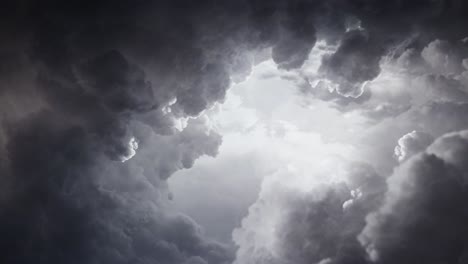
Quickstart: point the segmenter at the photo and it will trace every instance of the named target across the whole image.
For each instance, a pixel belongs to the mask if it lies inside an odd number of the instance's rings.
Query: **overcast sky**
[[[468,3],[462,0],[352,0],[330,0],[148,1],[6,0],[0,10],[0,264],[326,264],[468,264],[468,25]]]

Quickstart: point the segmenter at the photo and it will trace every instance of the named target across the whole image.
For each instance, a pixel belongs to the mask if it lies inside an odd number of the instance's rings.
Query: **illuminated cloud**
[[[134,137],[132,137],[129,141],[127,148],[127,154],[126,156],[122,156],[121,159],[122,162],[128,161],[130,159],[134,156],[135,156],[136,152],[138,148],[138,143]]]
[[[398,144],[395,148],[394,152],[397,159],[401,162],[407,159],[415,154],[424,150],[428,146],[432,143],[433,139],[431,136],[425,133],[416,131],[413,131],[403,136],[398,140]]]

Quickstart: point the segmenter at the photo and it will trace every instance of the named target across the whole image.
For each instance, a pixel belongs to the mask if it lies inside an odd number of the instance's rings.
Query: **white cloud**
[[[139,147],[138,142],[135,138],[136,137],[131,137],[127,145],[127,148],[126,155],[121,157],[121,162],[125,162],[129,160],[136,155],[136,152],[138,148]]]

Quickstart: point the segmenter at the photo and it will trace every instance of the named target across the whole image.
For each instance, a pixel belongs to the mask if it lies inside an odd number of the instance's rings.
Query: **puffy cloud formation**
[[[364,264],[377,263],[413,263],[417,262],[462,264],[467,261],[468,246],[465,224],[468,216],[466,208],[466,160],[468,148],[468,131],[461,131],[447,134],[439,138],[428,147],[421,147],[422,152],[413,156],[402,162],[386,180],[377,174],[368,164],[350,164],[346,170],[344,181],[326,184],[316,184],[305,192],[287,185],[283,179],[289,175],[282,175],[273,182],[265,181],[258,201],[251,207],[248,217],[244,219],[242,227],[234,232],[234,238],[240,247],[237,253],[236,263],[360,263]]]
[[[335,82],[337,86],[336,91],[340,94],[346,97],[358,97],[362,95],[364,91],[364,86],[367,81],[372,80],[379,75],[380,71],[379,61],[383,53],[381,46],[374,42],[369,34],[360,30],[353,30],[345,34],[336,52],[323,58],[322,64],[320,69],[327,77]]]
[[[395,148],[395,155],[400,162],[405,160],[417,153],[422,151],[431,144],[433,140],[432,136],[422,132],[417,131],[413,131],[403,136],[398,140],[398,144]]]
[[[356,237],[365,225],[364,216],[379,205],[385,188],[385,181],[369,164],[353,163],[346,166],[346,173],[344,181],[332,183],[318,184],[305,192],[283,185],[277,181],[270,182],[266,181],[262,187],[259,200],[250,208],[250,215],[242,222],[242,227],[234,232],[234,238],[240,247],[237,253],[236,263],[366,263],[366,252],[357,241]],[[287,173],[279,177],[288,177]]]
[[[425,131],[436,137],[447,132],[466,128],[467,92],[466,31],[468,4],[461,0],[375,1],[250,0],[234,1],[112,1],[6,0],[0,12],[0,210],[0,263],[116,263],[209,264],[240,263],[366,263],[369,258],[383,263],[425,261],[429,263],[462,263],[466,257],[462,223],[466,219],[460,208],[465,194],[463,182],[464,132],[437,140],[425,153],[405,161],[389,179],[385,201],[379,206],[386,188],[383,179],[394,164],[390,160],[395,142],[409,130]],[[191,167],[201,155],[216,156],[221,139],[203,113],[224,100],[231,83],[245,80],[254,65],[270,57],[280,71],[297,74],[312,96],[334,104],[341,112],[358,112],[375,123],[361,135],[351,137],[368,165],[354,165],[347,169],[345,179],[300,191],[286,186],[265,183],[259,198],[235,236],[239,249],[236,255],[227,246],[208,239],[193,220],[174,209],[171,203],[167,180],[174,172]],[[318,42],[329,47],[317,61],[314,75],[306,69]],[[400,143],[400,153],[405,157],[425,145],[408,139]],[[436,245],[437,240],[446,244],[425,255],[421,252]],[[398,88],[382,85],[382,78],[389,78]],[[369,146],[381,140],[383,132],[388,133],[386,142]],[[447,232],[437,232],[439,225],[448,226]],[[388,64],[399,67],[400,71],[387,70]],[[429,214],[433,222],[420,224]],[[386,238],[388,228],[395,237]],[[436,182],[447,187],[438,190]],[[400,188],[410,188],[403,194]]]
[[[466,263],[468,255],[468,247],[465,224],[468,216],[465,203],[467,194],[466,183],[466,153],[468,149],[468,131],[448,134],[438,139],[424,152],[410,159],[396,170],[388,180],[388,190],[381,208],[367,217],[367,224],[359,238],[369,254],[370,258],[378,263],[412,263],[416,262],[433,263]]]
[[[467,261],[466,236],[462,223],[466,222],[465,207],[463,153],[466,143],[463,140],[445,139],[458,136],[448,134],[431,145],[433,140],[447,133],[468,128],[465,117],[468,87],[465,82],[466,68],[465,59],[468,57],[464,39],[467,32],[457,25],[449,26],[449,20],[457,24],[457,15],[466,12],[465,4],[460,1],[421,2],[419,4],[359,1],[364,6],[376,13],[361,16],[362,27],[348,31],[332,46],[320,47],[320,41],[312,51],[310,61],[306,61],[298,74],[284,73],[283,78],[294,82],[305,95],[313,98],[308,106],[314,107],[314,98],[326,102],[351,119],[353,114],[366,118],[369,123],[363,125],[351,141],[360,148],[359,157],[372,164],[387,182],[375,190],[375,198],[368,198],[361,189],[348,187],[354,181],[345,181],[343,185],[308,186],[313,189],[304,195],[302,188],[287,188],[280,185],[289,185],[290,177],[286,175],[276,185],[263,184],[258,201],[251,208],[241,227],[234,232],[234,238],[239,247],[235,263],[464,263]],[[360,48],[358,44],[347,47],[346,37],[356,34],[356,41],[373,42]],[[374,200],[373,208],[357,213],[355,206]],[[447,159],[438,157],[446,155],[458,162],[456,168],[446,168]],[[385,19],[399,17],[393,25]],[[441,25],[451,29],[443,33]],[[311,61],[321,57],[320,64]],[[417,9],[424,2],[427,4],[425,8]],[[414,162],[424,156],[423,162]],[[344,67],[347,63],[356,67]],[[355,218],[345,216],[353,213]],[[408,24],[417,28],[405,27]],[[382,5],[377,8],[373,3]]]
[[[153,135],[143,137],[142,143],[158,147],[157,150],[145,148],[137,155],[125,163],[113,161],[106,152],[100,141],[79,126],[69,126],[64,119],[59,122],[51,117],[52,113],[41,113],[24,121],[15,128],[6,147],[10,163],[9,172],[2,180],[7,181],[9,193],[2,202],[0,226],[3,236],[1,243],[6,252],[0,258],[6,263],[50,262],[55,263],[93,263],[102,262],[125,263],[131,262],[140,263],[161,259],[166,263],[183,263],[197,257],[208,263],[228,263],[230,254],[224,246],[204,239],[198,226],[189,218],[167,209],[167,192],[163,179],[178,169],[190,167],[198,156],[203,154],[214,155],[220,138],[214,134],[207,134],[200,125],[190,123],[184,131],[169,138]]]

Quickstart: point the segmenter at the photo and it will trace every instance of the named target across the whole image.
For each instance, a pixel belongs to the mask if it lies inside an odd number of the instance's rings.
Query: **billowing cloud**
[[[398,165],[391,157],[397,140],[409,131],[424,131],[436,137],[448,132],[466,128],[468,68],[466,46],[468,4],[460,0],[376,1],[243,0],[239,1],[91,1],[27,0],[5,2],[0,13],[0,163],[0,263],[151,263],[175,264],[274,263],[367,263],[366,254],[379,261],[416,261],[456,263],[466,257],[462,223],[466,218],[460,208],[465,194],[463,182],[465,132],[438,139],[425,153],[406,158],[410,154],[422,151],[428,140],[421,143],[410,135],[398,142],[400,156],[407,160]],[[265,128],[273,136],[286,138],[290,146],[271,150],[283,150],[285,180],[276,174],[274,183],[264,181],[261,193],[234,238],[239,248],[235,257],[231,248],[207,238],[199,225],[173,207],[167,180],[175,172],[192,167],[200,156],[216,156],[222,139],[205,113],[225,100],[230,85],[247,79],[255,65],[269,59],[286,80],[288,75],[302,86],[300,95],[322,101],[317,109],[328,109],[327,116],[316,113],[309,123],[302,117],[294,125],[285,117]],[[307,171],[321,166],[338,167],[342,160],[326,164],[339,148],[350,165],[338,182],[330,174]],[[277,107],[263,97],[255,101],[267,110]],[[436,240],[447,244],[423,256],[422,249],[435,247]],[[406,252],[412,247],[394,248],[404,241],[414,246],[413,255]],[[431,223],[418,225],[428,215],[433,216]],[[436,232],[437,227],[449,225],[445,234]],[[312,148],[320,154],[320,159],[309,155]],[[354,118],[361,118],[368,122],[344,122]],[[387,228],[392,229],[394,237],[386,238]],[[351,124],[352,127],[336,128],[336,124]],[[414,238],[422,229],[426,238]],[[324,49],[320,56],[313,56],[318,48]],[[411,212],[400,209],[400,205],[407,205]],[[406,194],[399,191],[402,187],[410,188]],[[278,97],[271,101],[279,104],[283,98]],[[383,180],[388,177],[388,193]],[[388,172],[401,165],[393,175]],[[384,204],[380,206],[381,199],[386,192]],[[316,178],[326,179],[317,185]],[[434,188],[440,182],[445,188]]]
[[[0,242],[6,253],[0,257],[4,263],[45,261],[54,263],[133,262],[137,263],[158,260],[168,263],[181,263],[195,257],[200,258],[209,263],[227,263],[230,257],[229,252],[224,246],[204,239],[198,226],[191,219],[167,209],[167,191],[163,179],[178,169],[190,167],[198,156],[205,154],[214,155],[219,141],[218,135],[207,134],[204,128],[191,123],[182,133],[169,138],[162,138],[154,135],[146,138],[142,143],[158,147],[159,153],[143,147],[141,155],[136,155],[125,163],[110,160],[101,142],[78,126],[69,126],[64,119],[58,123],[51,117],[52,113],[43,113],[26,120],[15,129],[7,145],[9,155],[11,175],[6,175],[10,188],[10,193],[2,204],[0,227],[4,236]],[[179,142],[179,148],[172,148]]]
[[[413,131],[403,136],[398,140],[398,144],[395,148],[394,152],[397,159],[401,162],[422,151],[431,144],[433,140],[432,136],[423,132]]]
[[[378,210],[367,217],[367,224],[359,238],[361,242],[365,247],[371,259],[380,263],[412,263],[416,262],[435,263],[462,263],[466,261],[468,245],[466,239],[465,223],[467,219],[465,200],[467,194],[466,185],[466,154],[468,143],[468,135],[466,131],[446,135],[438,139],[424,152],[411,158],[396,170],[388,180],[388,189],[383,206]]]
[[[366,253],[355,238],[365,225],[364,216],[380,203],[385,185],[383,180],[370,165],[358,163],[347,164],[345,177],[341,182],[322,184],[318,184],[309,191],[305,192],[289,187],[282,186],[280,182],[270,182],[266,180],[259,199],[250,209],[248,217],[244,219],[242,227],[234,232],[234,238],[240,247],[235,263],[362,263],[366,262]],[[287,173],[279,177],[288,177]]]
[[[373,42],[372,37],[368,33],[361,30],[355,30],[346,33],[343,38],[336,52],[329,56],[324,56],[320,70],[330,79],[337,84],[336,91],[340,94],[346,97],[358,97],[362,95],[364,91],[364,86],[366,82],[372,80],[379,75],[380,71],[379,61],[383,54],[383,51],[379,44]]]

